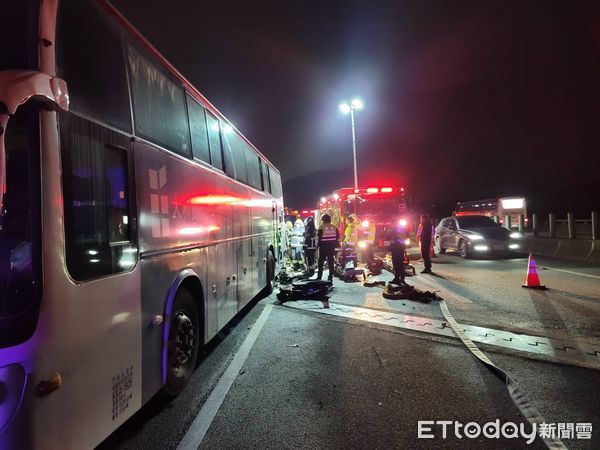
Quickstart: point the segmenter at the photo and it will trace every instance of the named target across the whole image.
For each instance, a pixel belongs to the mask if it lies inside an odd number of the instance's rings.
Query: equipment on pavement
[[[334,264],[334,273],[337,277],[346,282],[358,282],[357,275],[361,275],[365,279],[365,273],[364,269],[358,267],[357,256],[355,247],[351,245],[345,245],[338,254]]]
[[[530,252],[528,260],[528,267],[525,284],[521,287],[543,290],[547,289],[546,285],[541,285],[537,271],[535,261],[531,253]]]
[[[398,284],[388,283],[383,292],[383,297],[387,299],[397,300],[400,299],[413,300],[427,302],[434,300],[440,300],[436,293],[431,291],[422,291],[417,289],[412,286],[405,284]]]
[[[287,301],[316,299],[317,300],[328,301],[327,293],[332,289],[332,282],[321,280],[314,280],[302,279],[300,280],[294,280],[289,284],[281,285],[279,293],[277,295],[277,299],[282,303]]]

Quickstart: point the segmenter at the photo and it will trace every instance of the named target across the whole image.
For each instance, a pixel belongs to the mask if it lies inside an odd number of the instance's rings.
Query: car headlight
[[[514,232],[510,234],[509,237],[513,239],[519,239],[523,237],[524,236],[520,233],[518,232]]]
[[[475,234],[473,235],[468,235],[469,240],[473,241],[477,241],[485,239],[484,238],[484,237],[480,235]]]
[[[407,238],[406,240],[405,238],[404,245],[406,246],[410,246],[411,242],[409,238]]]

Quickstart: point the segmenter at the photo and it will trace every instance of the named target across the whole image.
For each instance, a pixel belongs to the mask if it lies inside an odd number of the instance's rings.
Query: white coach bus
[[[500,224],[504,224],[505,218],[510,216],[511,228],[517,228],[522,215],[526,226],[528,223],[526,200],[524,197],[502,197],[496,198],[464,202],[458,202],[455,208],[454,215],[458,216],[471,215],[484,215],[490,217],[497,217]]]
[[[188,382],[196,363],[199,347],[206,343],[260,291],[272,289],[283,209],[280,173],[105,0],[7,0],[2,3],[0,62],[0,179],[2,188],[0,226],[0,449],[82,449],[96,446],[162,388],[169,396],[178,394]]]

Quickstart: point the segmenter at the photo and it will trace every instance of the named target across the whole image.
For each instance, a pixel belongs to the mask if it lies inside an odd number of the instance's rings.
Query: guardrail
[[[573,213],[567,213],[566,219],[560,219],[553,213],[549,214],[547,220],[543,220],[536,214],[532,214],[532,230],[533,236],[539,237],[600,240],[599,216],[598,212],[591,212],[590,218],[584,219],[575,219]]]

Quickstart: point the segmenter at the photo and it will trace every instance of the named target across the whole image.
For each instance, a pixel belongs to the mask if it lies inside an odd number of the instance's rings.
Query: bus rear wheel
[[[167,348],[167,379],[163,390],[168,397],[175,397],[183,390],[191,378],[197,361],[200,338],[200,329],[196,303],[192,294],[186,289],[179,289],[174,300],[171,316],[171,320]]]

